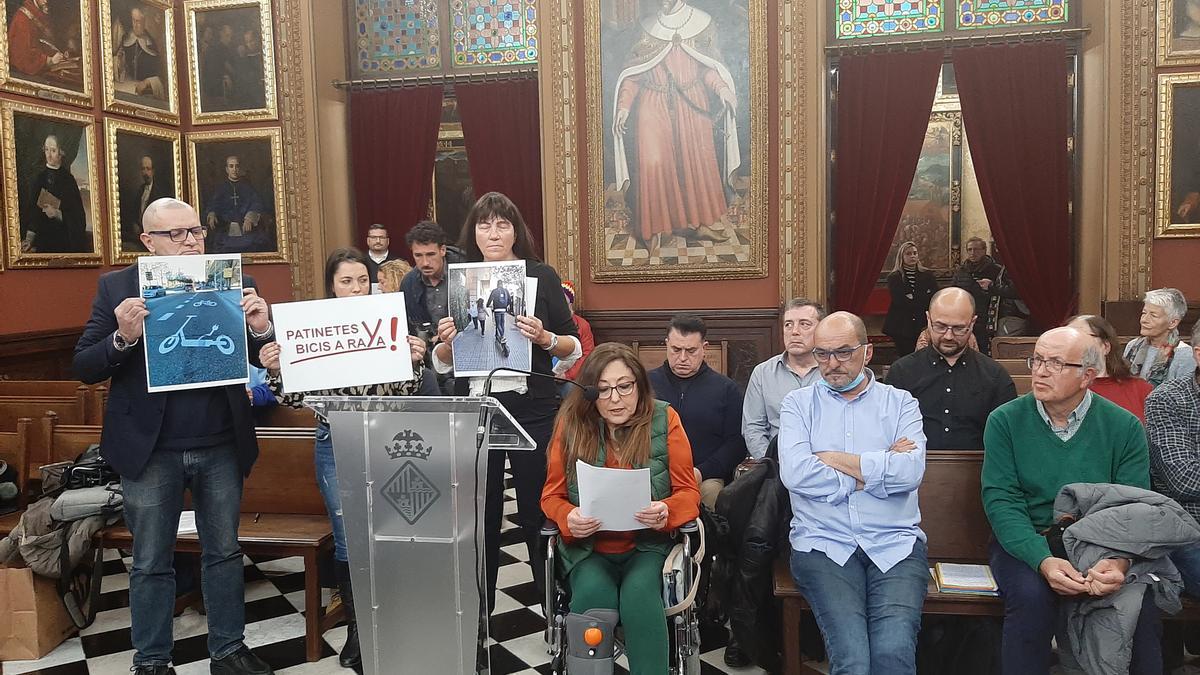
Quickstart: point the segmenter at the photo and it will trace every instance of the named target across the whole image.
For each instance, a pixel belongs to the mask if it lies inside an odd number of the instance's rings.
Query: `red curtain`
[[[365,249],[367,228],[374,223],[385,224],[391,240],[390,253],[408,258],[410,253],[404,242],[404,234],[426,215],[432,194],[432,179],[438,132],[441,117],[443,86],[351,91],[349,107],[351,134],[352,170],[355,202],[356,246]]]
[[[942,58],[941,50],[894,54],[856,55],[841,58],[838,70],[837,128],[835,177],[834,270],[835,307],[861,314],[883,266],[910,191],[932,109]]]
[[[491,191],[503,192],[516,204],[532,232],[536,249],[541,255],[543,234],[543,219],[538,86],[535,78],[495,82],[457,85],[456,91],[474,192],[479,196]]]
[[[953,58],[966,132],[988,220],[1001,257],[1022,300],[1028,305],[1033,322],[1044,328],[1059,326],[1073,311],[1076,301],[1071,279],[1070,218],[1069,214],[1070,164],[1067,148],[1072,107],[1069,90],[1066,46],[1062,42],[1013,46],[990,46],[956,51]]]

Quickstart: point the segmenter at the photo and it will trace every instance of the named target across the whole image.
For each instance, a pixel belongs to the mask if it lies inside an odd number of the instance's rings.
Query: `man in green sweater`
[[[1145,432],[1137,417],[1089,390],[1103,359],[1089,336],[1070,328],[1057,328],[1040,336],[1030,363],[1033,391],[996,409],[988,419],[984,436],[985,453],[982,474],[982,501],[996,539],[991,544],[990,565],[1006,604],[1002,644],[1002,671],[1007,675],[1043,675],[1050,671],[1051,641],[1058,623],[1059,603],[1080,596],[1104,596],[1123,585],[1129,560],[1107,559],[1083,573],[1052,553],[1043,532],[1053,524],[1053,503],[1061,487],[1070,483],[1114,483],[1149,489],[1149,457]],[[1160,617],[1149,592],[1135,633],[1130,673],[1162,673]]]

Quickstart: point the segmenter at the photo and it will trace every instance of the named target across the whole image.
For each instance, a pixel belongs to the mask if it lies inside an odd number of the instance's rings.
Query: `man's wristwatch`
[[[126,340],[118,331],[114,331],[113,338],[113,345],[115,349],[121,352],[127,351],[134,346],[140,341],[140,338],[135,339],[131,342]]]
[[[546,351],[551,352],[555,349],[559,341],[559,335],[550,332],[551,340],[548,346],[541,347]]]

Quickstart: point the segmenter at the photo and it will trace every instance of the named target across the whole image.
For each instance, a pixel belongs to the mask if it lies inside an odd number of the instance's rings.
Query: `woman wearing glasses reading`
[[[470,262],[526,261],[526,276],[538,278],[537,289],[530,316],[516,316],[516,328],[533,343],[531,371],[546,376],[552,375],[551,357],[572,361],[582,354],[574,322],[561,289],[561,281],[555,269],[537,259],[531,234],[515,204],[503,194],[492,192],[481,196],[468,213],[458,244]],[[535,581],[541,589],[544,581],[538,554],[539,532],[544,519],[538,502],[546,474],[546,452],[560,400],[556,383],[547,377],[530,377],[502,372],[492,377],[491,394],[509,411],[537,444],[535,452],[519,451],[507,453],[517,497],[518,519],[523,532]],[[485,510],[485,549],[488,608],[494,607],[495,589],[499,566],[500,528],[503,513],[504,455],[494,451],[489,458]],[[453,373],[453,338],[458,334],[452,317],[444,317],[437,325],[439,343],[434,349],[433,366],[438,373]],[[455,378],[455,396],[481,395],[485,377]]]
[[[658,674],[668,672],[668,636],[661,590],[663,564],[672,544],[668,533],[698,516],[700,495],[693,470],[691,448],[677,413],[667,403],[655,400],[645,369],[631,348],[614,342],[597,346],[585,362],[575,382],[598,388],[599,398],[591,403],[576,388],[569,394],[559,415],[549,451],[547,477],[541,500],[542,510],[556,522],[562,535],[558,553],[572,593],[570,608],[574,614],[597,608],[618,609],[624,628],[631,674]],[[575,470],[577,460],[601,467],[626,469],[650,467],[651,502],[635,513],[635,519],[647,529],[632,531],[606,531],[603,522],[580,513]]]

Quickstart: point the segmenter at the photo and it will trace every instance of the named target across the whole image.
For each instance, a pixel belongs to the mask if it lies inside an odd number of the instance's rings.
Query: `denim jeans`
[[[1200,545],[1197,545],[1177,550],[1170,554],[1170,558],[1179,571],[1184,583],[1184,593],[1196,599],[1200,599]]]
[[[133,567],[130,573],[131,640],[135,650],[134,665],[166,665],[172,660],[172,624],[175,595],[174,549],[185,490],[190,488],[202,550],[202,587],[207,613],[209,654],[217,660],[239,649],[245,636],[243,556],[237,538],[243,478],[232,443],[185,451],[155,450],[140,476],[122,479],[125,520],[133,536]]]
[[[316,478],[319,490],[323,498],[331,524],[334,543],[334,559],[341,562],[348,561],[345,532],[342,515],[341,499],[338,486],[334,453],[329,424],[319,422],[316,428],[314,457]]]
[[[858,548],[841,567],[820,551],[791,551],[791,572],[801,593],[810,606],[823,635],[830,662],[830,675],[913,675],[916,671],[916,645],[929,576],[925,542],[915,540],[911,554],[884,573],[876,566],[862,549]]]

